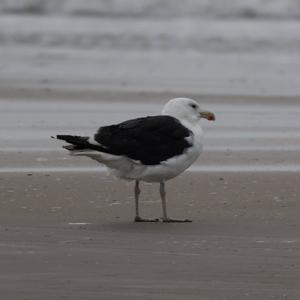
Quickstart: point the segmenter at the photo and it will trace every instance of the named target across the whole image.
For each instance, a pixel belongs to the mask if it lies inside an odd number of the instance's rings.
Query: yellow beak
[[[205,118],[210,121],[215,121],[215,117],[214,113],[213,113],[209,111],[202,111],[201,113],[200,111],[200,116],[203,118]]]

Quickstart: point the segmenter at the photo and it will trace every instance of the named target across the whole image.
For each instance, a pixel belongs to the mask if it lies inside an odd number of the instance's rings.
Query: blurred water
[[[236,0],[187,0],[183,1],[179,0],[84,0],[18,0],[2,0],[0,3],[0,12],[4,13],[46,15],[54,14],[59,15],[106,17],[131,17],[141,17],[170,18],[174,17],[203,18],[227,18],[234,19],[238,18],[247,19],[298,19],[300,15],[300,2],[297,0],[253,0],[246,1]]]
[[[80,134],[91,133],[101,125],[108,124],[139,116],[159,113],[163,103],[173,96],[190,96],[203,103],[218,116],[214,124],[203,123],[206,134],[204,153],[193,171],[217,171],[221,169],[229,171],[300,171],[299,152],[300,148],[299,119],[300,79],[299,75],[300,59],[300,23],[298,15],[300,5],[298,1],[259,1],[151,1],[146,0],[78,1],[74,0],[56,1],[28,0],[23,1],[0,1],[0,38],[0,164],[3,171],[15,170],[67,170],[75,166],[82,170],[91,170],[95,167],[92,161],[83,159],[75,162],[61,148],[61,143],[52,140],[49,136],[61,133]]]
[[[89,0],[85,1],[75,0],[1,0],[0,5],[0,46],[52,47],[88,49],[95,48],[101,49],[144,50],[189,50],[205,52],[243,52],[274,51],[299,53],[300,43],[299,33],[300,29],[300,1],[294,0],[253,0],[249,1],[229,0],[190,0],[186,1],[170,0],[119,0],[101,1]]]
[[[260,20],[253,21],[247,20],[213,20],[191,19],[187,18],[181,19],[174,18],[164,19],[106,18],[91,18],[79,16],[75,18],[64,16],[27,16],[5,15],[0,18],[0,38],[1,46],[15,46],[61,48],[75,48],[84,50],[95,49],[103,49],[134,50],[193,51],[209,53],[235,53],[280,52],[299,53],[300,45],[300,21],[287,21],[283,22]]]
[[[12,97],[20,96],[19,90],[43,90],[52,92],[52,99],[57,96],[53,93],[59,89],[81,92],[105,90],[164,91],[180,94],[247,95],[296,96],[300,94],[300,79],[298,75],[300,60],[300,23],[299,18],[300,2],[295,0],[253,0],[249,1],[227,0],[189,0],[185,1],[171,0],[112,0],[108,1],[50,0],[1,0],[0,5],[0,92],[4,95],[8,94]]]
[[[0,167],[7,172],[11,168],[50,168],[74,166],[74,161],[49,136],[61,133],[88,134],[99,126],[143,115],[158,113],[164,102],[174,96],[190,96],[206,105],[218,115],[216,124],[203,124],[207,132],[204,154],[194,170],[218,171],[221,166],[229,171],[260,171],[267,170],[300,171],[299,153],[300,147],[299,121],[300,79],[300,0],[180,0],[12,0],[0,0]],[[78,168],[94,167],[92,160],[78,161]]]

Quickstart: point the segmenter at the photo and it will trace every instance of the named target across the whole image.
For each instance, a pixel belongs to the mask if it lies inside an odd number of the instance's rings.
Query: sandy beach
[[[272,8],[263,0],[248,5],[229,0],[227,6],[213,2],[189,0],[189,6],[164,0],[165,6],[156,1],[149,12],[149,0],[135,2],[132,6],[116,0],[109,6],[90,0],[88,8],[79,1],[25,1],[1,3],[0,38],[0,239],[0,298],[5,300],[100,299],[181,299],[229,300],[252,299],[300,299],[300,223],[299,219],[300,171],[300,130],[299,23],[297,2],[276,0],[277,6]],[[62,147],[62,143],[49,138],[57,134],[90,134],[100,126],[141,116],[158,114],[166,101],[179,95],[194,98],[216,114],[216,122],[202,122],[205,135],[203,154],[188,171],[167,183],[169,216],[193,219],[191,224],[133,223],[134,212],[133,183],[118,180],[107,174],[105,168],[86,158],[71,158]],[[162,212],[157,185],[142,184],[141,213],[146,217],[160,217]]]
[[[143,296],[147,299],[200,299],[266,299],[298,299],[300,294],[299,285],[299,200],[299,174],[269,172],[261,173],[187,173],[168,183],[169,213],[175,217],[187,217],[193,219],[193,224],[133,224],[133,208],[132,186],[117,181],[99,172],[43,172],[39,173],[1,173],[1,281],[0,288],[2,297],[6,299],[51,299],[55,298],[70,299],[139,299]],[[161,209],[156,186],[143,185],[142,212],[147,217],[160,216]]]

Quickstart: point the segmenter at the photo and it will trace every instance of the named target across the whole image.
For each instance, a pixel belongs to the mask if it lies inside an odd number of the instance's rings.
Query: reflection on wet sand
[[[34,170],[38,172],[47,171],[83,171],[104,170],[88,159],[74,160],[61,149],[61,143],[49,139],[51,135],[62,132],[67,132],[71,134],[86,134],[95,131],[99,126],[132,118],[145,115],[152,115],[160,113],[161,103],[147,101],[147,98],[151,99],[151,94],[142,96],[140,102],[128,102],[88,101],[36,100],[27,101],[23,100],[1,100],[0,123],[1,127],[0,138],[3,141],[0,146],[1,154],[1,161],[0,172],[6,172]],[[244,103],[243,101],[227,104],[217,101],[204,102],[204,106],[214,111],[218,117],[213,125],[203,122],[205,134],[204,152],[195,165],[191,168],[191,172],[216,172],[220,171],[231,172],[289,172],[297,172],[300,168],[299,152],[300,148],[300,126],[299,117],[300,105],[286,101],[282,103],[270,103],[266,106],[255,103]]]

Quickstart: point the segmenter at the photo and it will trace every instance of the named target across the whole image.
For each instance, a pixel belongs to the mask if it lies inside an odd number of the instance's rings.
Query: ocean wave
[[[234,21],[183,19],[179,20],[171,19],[167,20],[123,19],[114,20],[108,19],[68,18],[57,16],[39,18],[30,16],[3,16],[0,20],[0,41],[2,45],[22,45],[56,47],[116,49],[135,49],[139,50],[152,49],[166,50],[175,49],[203,51],[244,52],[265,50],[276,51],[285,50],[298,52],[300,45],[299,35],[300,27],[300,22],[290,21],[286,22],[260,21],[255,22],[243,20]]]
[[[107,1],[103,0],[28,0],[2,0],[0,3],[0,13],[5,14],[23,14],[46,15],[56,14],[78,16],[103,17],[120,18],[118,17],[131,18],[139,17],[144,18],[157,18],[188,17],[195,18],[199,17],[208,18],[228,18],[232,19],[236,18],[249,19],[296,19],[300,18],[300,0],[253,0],[249,1],[231,0],[153,0],[111,0]]]

